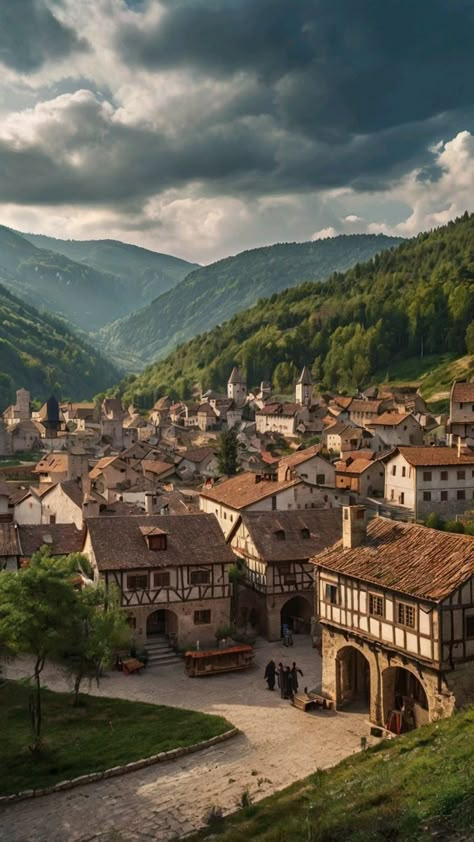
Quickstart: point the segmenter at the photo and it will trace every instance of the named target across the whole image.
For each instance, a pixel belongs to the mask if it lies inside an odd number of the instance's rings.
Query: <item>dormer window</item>
[[[310,537],[310,532],[308,528],[304,527],[301,530],[301,538],[304,539],[309,539]]]
[[[276,529],[274,533],[276,539],[280,541],[285,541],[286,539],[286,535],[284,530],[282,529]]]
[[[150,551],[167,551],[167,533],[157,527],[146,527],[140,527],[141,532],[146,542]]]

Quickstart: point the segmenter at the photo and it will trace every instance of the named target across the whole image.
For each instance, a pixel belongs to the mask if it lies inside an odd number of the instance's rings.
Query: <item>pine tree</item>
[[[233,475],[237,473],[238,467],[238,443],[236,429],[231,429],[222,432],[219,441],[219,448],[217,456],[219,469],[220,473],[228,475]]]

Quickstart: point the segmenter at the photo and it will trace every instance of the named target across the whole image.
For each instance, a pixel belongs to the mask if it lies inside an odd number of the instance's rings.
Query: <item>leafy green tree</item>
[[[238,469],[238,444],[237,433],[234,427],[229,430],[225,430],[220,434],[219,441],[219,446],[217,455],[219,472],[230,476],[236,474]]]
[[[78,706],[81,683],[86,679],[98,681],[103,670],[112,664],[114,652],[127,646],[130,641],[131,631],[124,611],[120,606],[118,594],[113,591],[106,592],[104,586],[101,584],[97,586],[87,586],[77,592],[77,602],[73,620],[71,624],[69,641],[70,655],[65,661],[65,667],[73,679],[74,705]]]
[[[439,530],[443,530],[445,527],[444,521],[438,513],[432,512],[427,516],[425,520],[425,524],[427,527]]]
[[[70,638],[71,630],[77,607],[77,594],[73,585],[73,573],[77,571],[76,559],[72,563],[67,557],[51,558],[44,549],[32,557],[29,566],[21,569],[17,572],[3,572],[0,577],[0,637],[15,654],[20,653],[31,654],[34,658],[33,683],[29,702],[33,737],[33,751],[40,749],[42,730],[41,675],[46,661],[60,659],[64,646],[64,642]]]

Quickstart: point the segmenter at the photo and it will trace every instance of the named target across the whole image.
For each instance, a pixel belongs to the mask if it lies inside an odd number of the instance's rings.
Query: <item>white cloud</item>
[[[339,232],[332,226],[327,227],[317,231],[312,234],[311,240],[315,241],[335,237]]]

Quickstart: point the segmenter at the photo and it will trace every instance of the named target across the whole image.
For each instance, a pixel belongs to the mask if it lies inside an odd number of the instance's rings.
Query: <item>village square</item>
[[[451,386],[449,415],[433,415],[416,387],[375,386],[354,397],[317,392],[309,368],[303,368],[292,396],[273,395],[270,382],[251,387],[239,367],[232,368],[225,395],[204,389],[193,401],[176,401],[162,394],[147,414],[110,397],[91,403],[62,402],[54,396],[35,410],[27,390],[18,389],[15,403],[4,409],[0,426],[0,571],[15,576],[55,559],[83,559],[75,573],[74,588],[117,594],[118,609],[128,630],[127,641],[81,690],[95,697],[144,702],[224,717],[239,732],[216,744],[138,770],[24,799],[0,802],[0,839],[10,842],[78,840],[169,840],[193,832],[217,815],[230,813],[370,745],[445,718],[474,701],[474,384],[458,381]],[[2,678],[27,680],[36,670],[31,655],[24,648],[5,660]],[[67,692],[69,685],[62,665],[53,656],[42,665],[41,683],[50,690]],[[294,668],[295,683],[283,675],[280,667]]]

